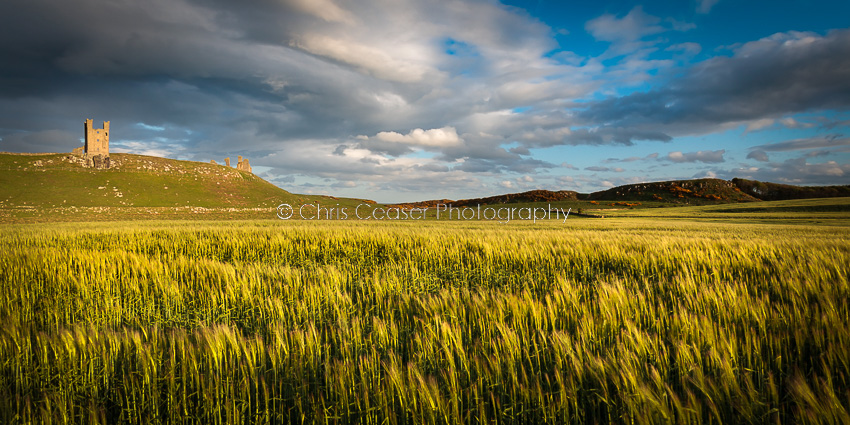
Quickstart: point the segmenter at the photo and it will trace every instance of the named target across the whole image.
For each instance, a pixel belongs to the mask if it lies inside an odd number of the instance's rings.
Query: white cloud
[[[705,170],[707,171],[702,171],[692,176],[694,178],[718,178],[718,174],[714,171],[710,170]]]
[[[149,141],[116,140],[110,143],[110,150],[114,152],[123,153],[131,153],[143,155],[170,158],[175,158],[186,152],[186,149],[180,145],[166,140],[154,141]]]
[[[625,16],[621,18],[611,14],[605,14],[586,23],[585,28],[592,36],[598,40],[611,42],[626,41],[634,41],[649,35],[665,32],[665,28],[658,24],[662,21],[657,17],[646,14],[643,10],[641,6],[636,6]]]
[[[289,4],[300,11],[317,17],[327,22],[334,22],[352,24],[356,23],[356,19],[352,13],[342,8],[331,0],[286,0]]]
[[[752,121],[747,124],[745,132],[757,131],[768,127],[774,124],[775,120],[771,118],[763,118],[756,120]]]
[[[416,146],[429,147],[441,147],[456,146],[462,142],[461,138],[459,137],[455,128],[450,126],[437,129],[424,130],[422,129],[416,129],[409,132],[405,135],[395,132],[379,132],[374,138],[380,141],[398,143]]]
[[[703,14],[709,13],[713,6],[717,4],[720,0],[698,0],[697,12]]]
[[[355,41],[315,34],[308,34],[291,42],[291,45],[313,54],[352,65],[359,70],[375,77],[392,81],[409,83],[421,81],[428,74],[439,74],[436,70],[424,63],[418,62],[409,58],[400,58],[379,47],[359,43]]]
[[[689,56],[693,56],[698,54],[702,51],[702,47],[697,43],[691,42],[682,43],[673,45],[666,48],[665,51],[680,52],[684,54]]]
[[[718,150],[714,151],[701,151],[684,153],[680,151],[669,152],[665,160],[680,163],[694,162],[713,163],[720,163],[725,161],[723,155],[724,157],[725,150]]]
[[[850,164],[837,162],[833,160],[819,163],[809,163],[805,157],[800,157],[786,160],[780,163],[769,163],[761,167],[750,167],[734,169],[723,173],[730,177],[739,177],[758,180],[794,184],[814,184],[831,185],[850,176]]]
[[[142,122],[138,122],[140,123],[136,123],[136,126],[142,129],[152,131],[157,131],[157,132],[166,130],[165,129],[165,128],[161,126],[154,126],[146,124]]]
[[[611,14],[605,14],[589,21],[585,25],[585,30],[598,40],[611,43],[610,47],[596,59],[603,60],[622,56],[626,57],[626,69],[621,74],[632,75],[628,68],[648,68],[656,69],[669,63],[668,61],[647,60],[650,54],[659,49],[658,44],[667,41],[659,37],[649,40],[649,36],[657,35],[670,31],[688,31],[696,27],[693,23],[683,22],[670,18],[663,20],[658,17],[644,13],[642,6],[635,6],[628,14],[621,18]],[[641,76],[634,83],[644,80],[647,76]],[[694,48],[694,46],[678,46],[682,48]],[[616,78],[621,81],[622,76]]]
[[[780,120],[783,125],[788,128],[811,128],[815,126],[815,124],[807,122],[798,122],[795,118],[791,117],[787,117]]]

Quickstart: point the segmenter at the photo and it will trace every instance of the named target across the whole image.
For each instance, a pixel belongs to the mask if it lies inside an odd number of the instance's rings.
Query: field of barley
[[[263,424],[300,423],[434,424],[527,423],[684,423],[850,423],[850,284],[850,220],[819,224],[619,218],[570,220],[532,223],[457,222],[247,221],[214,222],[74,223],[0,225],[0,423]]]

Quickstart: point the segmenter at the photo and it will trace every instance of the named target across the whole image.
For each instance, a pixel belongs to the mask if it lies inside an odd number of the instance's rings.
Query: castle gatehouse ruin
[[[93,127],[93,119],[85,119],[84,124],[84,146],[73,149],[72,155],[77,158],[73,162],[79,162],[85,167],[100,169],[107,169],[111,166],[109,157],[110,121],[104,121],[103,128],[99,129]],[[238,155],[238,160],[236,166],[237,170],[244,171],[252,173],[252,168],[248,159]],[[229,156],[225,161],[225,166],[231,167]],[[215,160],[211,160],[210,164],[217,164]]]
[[[72,153],[84,156],[87,166],[102,169],[110,168],[109,149],[109,137],[110,121],[104,121],[102,130],[93,128],[93,119],[86,119],[84,122],[84,146],[79,148],[74,149]]]

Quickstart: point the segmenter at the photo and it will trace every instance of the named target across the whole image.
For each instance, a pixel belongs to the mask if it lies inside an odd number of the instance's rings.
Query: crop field
[[[169,221],[0,225],[0,423],[267,424],[293,423],[450,424],[511,423],[688,423],[850,423],[850,216],[828,209],[827,223],[646,218],[642,217],[499,223],[470,221],[374,222],[342,221]]]

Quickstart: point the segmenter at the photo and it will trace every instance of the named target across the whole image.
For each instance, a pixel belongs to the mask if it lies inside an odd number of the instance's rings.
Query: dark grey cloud
[[[850,120],[830,120],[828,121],[821,126],[826,129],[831,130],[837,127],[850,127]]]
[[[347,145],[341,144],[336,147],[333,152],[334,155],[344,156],[345,150],[349,148],[349,146]]]
[[[11,152],[70,152],[72,149],[83,145],[79,141],[79,135],[75,135],[65,131],[55,130],[43,130],[45,131],[14,133],[3,136],[0,140],[0,151]]]
[[[638,157],[634,156],[621,159],[617,158],[608,158],[601,162],[606,163],[624,163],[640,161],[647,161],[657,159],[659,155],[658,153],[653,153],[643,157]]]
[[[838,148],[850,146],[850,137],[844,137],[841,133],[823,136],[797,139],[774,143],[760,145],[753,148],[757,150],[775,152],[825,148]]]
[[[397,87],[342,66],[327,66],[327,60],[289,46],[294,36],[319,18],[300,11],[288,2],[255,1],[234,3],[167,1],[107,3],[96,1],[62,2],[9,0],[0,19],[3,32],[16,35],[0,40],[0,56],[9,67],[0,76],[0,97],[10,103],[34,97],[54,102],[68,115],[85,114],[107,117],[117,124],[117,134],[127,134],[121,123],[145,122],[211,130],[197,141],[226,142],[226,136],[217,141],[215,135],[248,128],[256,134],[290,138],[345,134],[373,128],[382,114],[381,102],[372,93],[390,92]]]
[[[813,151],[806,153],[805,157],[810,158],[828,156],[832,155],[834,153],[833,151],[817,150],[818,151]],[[850,152],[850,150],[845,150],[845,152]]]
[[[135,126],[140,121],[184,133],[170,139],[174,143],[219,153],[254,148],[256,143],[285,133],[288,137],[310,135],[314,137],[337,127],[353,109],[370,114],[370,105],[354,105],[350,102],[333,102],[327,99],[332,92],[337,99],[349,90],[334,90],[333,84],[311,83],[309,76],[321,76],[325,71],[309,67],[317,61],[306,55],[296,53],[289,57],[269,57],[263,54],[267,47],[246,43],[237,27],[220,25],[227,10],[218,11],[180,1],[162,1],[129,3],[13,1],[0,19],[0,26],[17,37],[0,37],[0,54],[4,63],[14,64],[0,79],[0,128],[37,132],[39,128],[78,128],[84,118],[112,120],[114,134],[124,139],[149,140],[153,137],[166,137]],[[272,72],[283,72],[291,78],[287,85],[271,78]],[[317,98],[300,109],[292,106],[302,98],[312,95]],[[329,125],[315,126],[320,117],[329,120]]]
[[[767,118],[778,118],[788,114],[829,109],[846,110],[850,105],[850,29],[830,31],[826,36],[794,32],[778,34],[758,41],[747,43],[738,48],[732,56],[711,58],[688,69],[683,77],[673,77],[664,87],[620,97],[615,97],[594,103],[577,113],[579,118],[589,123],[604,123],[604,128],[628,129],[636,134],[650,129],[674,136],[712,132],[719,126]]]
[[[172,140],[177,143],[218,155],[237,150],[272,152],[286,144],[333,137],[341,141],[359,134],[373,134],[391,129],[440,128],[470,112],[515,107],[540,98],[554,98],[565,89],[552,83],[526,84],[523,80],[541,76],[538,66],[550,66],[541,56],[555,46],[545,25],[490,2],[425,4],[421,2],[380,3],[365,1],[342,3],[326,0],[251,0],[237,4],[227,1],[155,0],[149,2],[8,0],[0,17],[0,27],[6,36],[0,38],[0,57],[5,65],[0,77],[0,126],[0,138],[13,132],[76,128],[83,118],[111,119],[115,136],[146,141],[152,133],[133,126],[138,122],[192,132]],[[465,78],[452,77],[440,69],[467,71],[454,57],[438,57],[441,39],[457,39],[476,51],[482,78],[493,83],[472,87]],[[488,67],[490,61],[499,61],[501,76]],[[386,36],[402,31],[410,35],[407,40]],[[485,96],[493,99],[479,107],[471,106]],[[470,96],[447,96],[467,91],[475,92]]]
[[[373,139],[365,140],[358,143],[358,147],[369,150],[370,152],[397,157],[415,152],[412,146],[398,143]]]
[[[564,145],[608,145],[615,144],[629,146],[633,145],[638,141],[655,141],[668,142],[672,140],[671,136],[659,131],[622,127],[603,127],[594,129],[580,128],[573,130],[565,128],[544,129],[540,128],[515,135],[515,140],[527,147],[548,147]]]
[[[475,173],[499,174],[504,173],[535,173],[542,169],[548,169],[557,167],[554,164],[544,161],[532,158],[524,158],[518,155],[508,153],[507,155],[496,157],[487,158],[477,157],[470,157],[466,158],[458,165],[452,168],[454,170]]]
[[[613,168],[600,166],[589,166],[591,167],[587,167],[584,169],[588,171],[601,172],[621,172],[626,171],[622,168],[618,167]]]
[[[516,146],[518,147],[513,147],[507,150],[510,152],[519,155],[527,156],[532,154],[531,153],[527,146]]]
[[[757,161],[764,162],[768,162],[769,160],[768,154],[763,150],[759,149],[757,149],[752,151],[748,154],[746,158],[749,159],[753,159]]]

